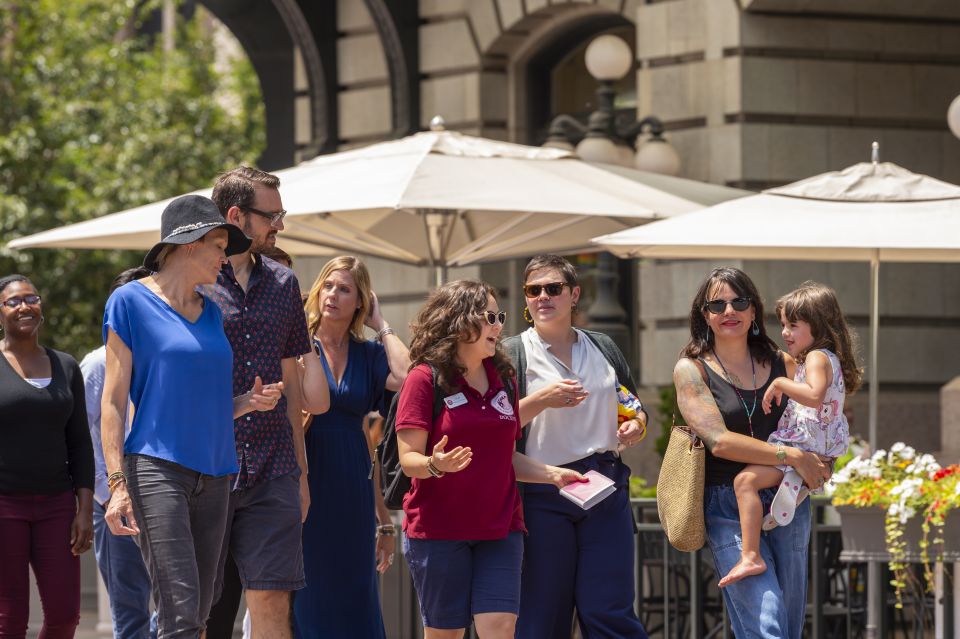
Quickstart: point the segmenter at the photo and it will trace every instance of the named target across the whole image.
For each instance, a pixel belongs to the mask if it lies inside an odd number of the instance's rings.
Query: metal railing
[[[710,551],[706,548],[689,554],[671,548],[658,522],[655,499],[632,499],[637,524],[635,564],[636,609],[650,637],[666,639],[728,639],[733,638]],[[811,500],[813,511],[809,552],[809,577],[804,635],[806,639],[862,639],[866,620],[866,563],[843,563],[839,558],[842,549],[839,523],[830,523],[828,499],[816,498]],[[383,578],[381,598],[388,639],[415,639],[422,636],[417,600],[405,563],[401,561]],[[919,592],[907,599],[903,610],[894,609],[891,589],[887,588],[887,606],[879,632],[879,638],[932,638],[932,597]],[[954,639],[949,632],[942,639]],[[579,637],[574,628],[571,638]],[[466,637],[476,638],[471,630]]]

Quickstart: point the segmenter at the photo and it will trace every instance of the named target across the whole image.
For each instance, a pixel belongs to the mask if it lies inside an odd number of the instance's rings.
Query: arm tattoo
[[[683,417],[689,427],[700,437],[707,449],[712,451],[720,437],[727,431],[723,418],[709,389],[702,378],[699,367],[691,360],[683,357],[677,364],[674,370],[674,380],[678,406]]]

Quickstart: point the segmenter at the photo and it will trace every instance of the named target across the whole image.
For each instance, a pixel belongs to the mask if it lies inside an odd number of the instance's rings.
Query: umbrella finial
[[[435,115],[430,122],[430,131],[445,131],[445,121],[443,117],[439,115]]]
[[[871,162],[874,164],[878,164],[880,160],[879,159],[879,144],[877,141],[873,141],[871,145],[872,152],[871,155]]]

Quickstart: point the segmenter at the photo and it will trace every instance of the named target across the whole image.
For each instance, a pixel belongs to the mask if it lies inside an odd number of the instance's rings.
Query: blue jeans
[[[150,614],[149,607],[151,588],[150,579],[139,548],[132,537],[112,535],[104,520],[105,507],[95,502],[93,507],[94,549],[97,563],[109,597],[114,637],[118,639],[154,639],[156,635],[156,616]]]
[[[763,574],[749,577],[726,587],[722,591],[729,615],[733,632],[737,639],[800,639],[805,617],[811,513],[810,504],[808,500],[798,506],[792,524],[761,533],[760,553],[768,568]],[[736,498],[732,485],[705,486],[704,499],[706,534],[718,575],[725,575],[739,561],[741,550],[741,529]],[[765,489],[760,494],[766,512],[774,494],[773,490]]]

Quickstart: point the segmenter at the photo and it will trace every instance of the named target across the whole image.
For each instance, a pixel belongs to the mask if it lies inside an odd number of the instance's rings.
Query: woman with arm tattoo
[[[692,303],[690,318],[690,338],[673,373],[678,405],[686,422],[697,434],[707,447],[704,499],[706,533],[718,574],[726,575],[740,558],[741,530],[733,480],[745,464],[791,465],[809,486],[819,486],[821,478],[829,478],[830,468],[815,454],[788,447],[779,448],[765,441],[776,427],[785,405],[777,406],[767,415],[761,410],[762,399],[769,384],[778,377],[793,377],[794,360],[779,350],[764,330],[762,301],[750,277],[736,268],[718,268],[711,272],[700,287]],[[765,572],[730,585],[723,590],[735,636],[800,639],[804,620],[807,573],[807,551],[811,515],[809,507],[800,506],[791,524],[762,534],[760,552],[769,569]],[[761,494],[767,508],[773,495],[769,489]]]

